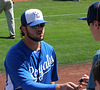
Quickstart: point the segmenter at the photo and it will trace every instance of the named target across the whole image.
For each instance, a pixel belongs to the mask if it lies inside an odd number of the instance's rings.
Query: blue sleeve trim
[[[28,81],[24,82],[21,86],[23,90],[56,90],[56,85],[58,84],[45,84],[39,83],[32,81]]]

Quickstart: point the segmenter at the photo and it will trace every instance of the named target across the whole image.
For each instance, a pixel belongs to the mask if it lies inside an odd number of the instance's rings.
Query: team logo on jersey
[[[47,61],[46,61],[42,64],[40,65],[38,71],[36,68],[32,67],[31,66],[29,70],[34,81],[37,82],[37,79],[39,79],[39,81],[42,81],[44,75],[50,71],[52,66],[54,66],[54,60],[52,56],[50,58],[49,55],[46,55]],[[39,71],[39,77],[37,77],[38,73]]]

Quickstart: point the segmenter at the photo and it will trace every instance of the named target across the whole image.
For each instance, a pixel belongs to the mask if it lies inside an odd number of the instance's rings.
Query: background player
[[[6,15],[8,26],[9,30],[9,34],[10,34],[8,38],[14,39],[15,37],[15,23],[14,19],[13,6],[13,1],[11,0],[0,0],[0,13],[2,13],[3,9]]]

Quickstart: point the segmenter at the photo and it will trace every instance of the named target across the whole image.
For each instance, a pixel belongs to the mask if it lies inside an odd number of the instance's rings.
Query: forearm
[[[45,84],[34,82],[28,81],[24,83],[21,85],[21,86],[23,90],[56,90],[56,85],[58,84],[51,84],[53,85],[49,84]]]

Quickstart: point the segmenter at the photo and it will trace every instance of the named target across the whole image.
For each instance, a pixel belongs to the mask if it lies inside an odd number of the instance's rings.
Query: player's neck
[[[30,40],[23,39],[22,41],[32,50],[36,51],[41,49],[41,46],[40,42],[38,42]]]

